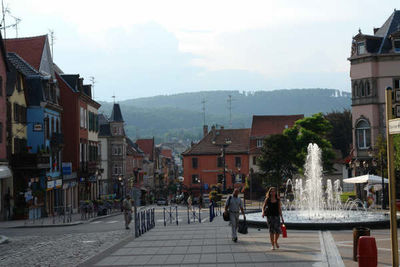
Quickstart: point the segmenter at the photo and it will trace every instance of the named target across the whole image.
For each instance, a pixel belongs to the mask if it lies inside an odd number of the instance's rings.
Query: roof
[[[182,153],[182,155],[212,155],[221,153],[221,147],[225,144],[225,140],[230,140],[231,144],[227,145],[225,150],[227,154],[239,154],[248,153],[249,143],[250,129],[214,129],[209,132],[201,141]]]
[[[299,114],[297,115],[293,115],[261,116],[253,116],[251,132],[250,137],[263,137],[274,134],[282,134],[285,129],[292,127],[297,120],[304,118],[304,115]]]
[[[114,103],[111,116],[110,119],[110,121],[115,122],[122,122],[124,121],[122,115],[121,110],[119,104],[115,103]]]
[[[373,36],[360,33],[354,37],[355,39],[359,37],[366,39],[366,44],[368,52],[373,53],[382,54],[391,52],[392,47],[392,42],[390,38],[390,35],[399,31],[400,27],[400,11],[394,9],[394,11],[381,27],[377,29]]]
[[[79,92],[79,74],[62,74],[60,75],[67,84],[72,88],[74,92]]]
[[[111,132],[110,125],[108,124],[100,124],[99,133],[98,135],[101,136],[111,136]]]
[[[161,155],[167,158],[172,158],[172,150],[170,149],[162,149],[161,151]]]
[[[105,115],[101,113],[99,114],[98,115],[99,125],[108,124],[109,122]]]
[[[21,73],[25,76],[32,76],[39,75],[39,72],[36,70],[27,62],[17,54],[12,52],[8,52],[7,54],[7,58],[10,63]]]
[[[39,70],[43,52],[45,44],[47,37],[47,35],[43,35],[39,36],[29,37],[24,38],[4,39],[7,52],[15,52],[23,58],[33,67],[37,70]]]
[[[152,139],[138,139],[137,138],[136,143],[139,147],[145,154],[149,155],[149,159],[152,160],[153,160],[154,142],[154,138],[150,138]]]

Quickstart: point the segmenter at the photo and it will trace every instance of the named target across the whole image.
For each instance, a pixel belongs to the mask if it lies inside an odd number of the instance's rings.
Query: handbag
[[[282,237],[285,238],[287,238],[287,230],[285,224],[281,224]]]
[[[239,222],[238,227],[238,232],[242,234],[247,234],[248,232],[248,226],[245,218],[244,220]]]
[[[230,221],[229,211],[224,211],[223,214],[223,220],[226,221]],[[229,209],[229,207],[231,198],[231,196],[229,196],[227,205]]]

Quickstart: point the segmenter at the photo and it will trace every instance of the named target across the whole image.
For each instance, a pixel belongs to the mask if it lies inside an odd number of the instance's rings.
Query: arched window
[[[370,96],[371,94],[371,90],[369,81],[367,81],[366,80],[365,85],[366,96]]]
[[[361,80],[360,83],[360,87],[361,95],[359,96],[364,97],[365,95],[365,89],[364,84]]]
[[[353,97],[357,97],[358,95],[358,85],[356,81],[353,85]]]
[[[59,123],[59,119],[56,119],[56,132],[59,133],[60,132]]]
[[[371,143],[371,131],[370,124],[365,120],[361,120],[357,123],[356,128],[356,132],[357,144],[359,149],[367,149],[370,147]]]
[[[55,128],[54,119],[52,116],[51,121],[51,133],[54,133],[55,132]]]

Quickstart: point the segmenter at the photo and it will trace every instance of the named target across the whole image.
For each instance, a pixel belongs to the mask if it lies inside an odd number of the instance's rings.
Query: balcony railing
[[[19,154],[15,154],[11,156],[11,165],[16,169],[50,169],[50,155],[46,154],[39,154],[25,153],[21,153]]]
[[[61,133],[52,133],[52,135],[50,141],[50,145],[52,149],[62,149],[62,148],[64,145],[63,134]]]

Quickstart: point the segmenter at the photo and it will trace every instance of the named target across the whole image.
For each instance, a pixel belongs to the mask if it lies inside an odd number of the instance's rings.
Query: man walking
[[[237,242],[237,232],[239,220],[239,208],[242,213],[245,220],[245,215],[242,202],[240,198],[238,197],[239,191],[238,189],[235,189],[231,197],[230,195],[226,201],[225,208],[225,212],[229,212],[230,223],[232,228],[232,241]]]
[[[130,195],[127,195],[125,199],[124,199],[122,204],[124,215],[125,225],[126,229],[130,229],[129,226],[130,223],[132,219],[132,203]]]

